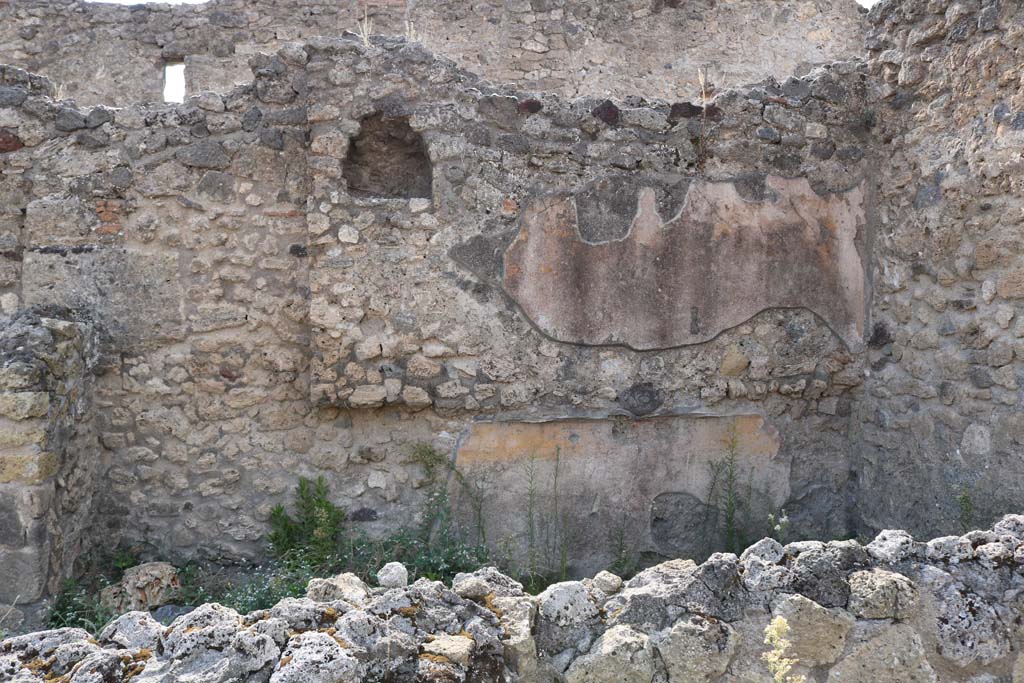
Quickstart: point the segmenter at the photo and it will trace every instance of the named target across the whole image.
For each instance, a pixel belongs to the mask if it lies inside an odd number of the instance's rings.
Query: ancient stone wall
[[[310,581],[306,598],[284,600],[272,608],[243,615],[217,604],[203,605],[164,627],[145,612],[131,612],[113,621],[94,639],[84,629],[70,628],[16,636],[0,643],[0,676],[27,683],[65,677],[73,683],[102,677],[107,681],[239,680],[287,683],[294,681],[478,681],[596,683],[753,683],[806,680],[834,683],[1019,683],[1024,677],[1021,630],[1024,548],[1024,516],[1006,516],[991,529],[919,543],[903,531],[885,531],[866,546],[853,541],[790,543],[764,538],[741,555],[716,554],[700,566],[689,560],[675,560],[647,569],[626,582],[607,571],[587,580],[556,583],[535,597],[524,592],[520,584],[490,568],[456,576],[450,588],[391,565],[379,574],[380,586],[371,588],[352,574]],[[791,678],[777,678],[768,667],[788,664]]]
[[[1021,178],[1024,131],[1024,70],[1021,52],[1024,33],[1024,8],[1018,2],[887,2],[871,13],[874,27],[868,41],[873,88],[877,102],[880,150],[886,154],[880,179],[872,326],[868,355],[869,377],[858,405],[854,470],[859,474],[859,499],[872,502],[858,506],[862,526],[873,527],[895,518],[922,534],[970,523],[970,509],[982,520],[1019,505],[1024,476],[1021,457],[1024,429],[1019,409],[1024,327],[1019,310],[1022,296],[1020,228],[1024,214],[1024,189]]]
[[[99,450],[92,426],[92,371],[96,361],[93,330],[87,323],[74,322],[34,311],[24,311],[0,325],[0,609],[10,613],[7,627],[16,626],[21,617],[35,620],[40,599],[56,591],[63,579],[71,575],[75,560],[95,542],[93,503],[102,475]],[[55,310],[49,314],[65,317],[67,313]]]
[[[853,66],[820,71],[811,78],[721,94],[706,110],[694,105],[528,97],[493,91],[429,60],[411,46],[368,55],[350,41],[309,46],[312,212],[308,217],[310,256],[311,389],[313,401],[361,410],[393,405],[443,418],[436,443],[464,473],[477,478],[502,537],[520,535],[527,519],[512,520],[502,510],[525,508],[531,470],[552,499],[559,481],[579,516],[562,530],[597,567],[613,529],[628,519],[627,533],[645,552],[706,553],[715,533],[687,531],[671,522],[653,539],[651,501],[663,501],[661,517],[689,527],[704,498],[708,461],[726,457],[730,433],[740,433],[736,445],[744,474],[757,471],[758,523],[788,499],[800,524],[834,534],[847,527],[842,498],[848,469],[841,443],[848,423],[850,389],[861,381],[854,350],[862,346],[869,225],[868,134],[861,76]],[[347,192],[348,141],[381,112],[418,130],[432,165],[433,193],[429,198],[371,197]],[[622,488],[622,464],[632,462],[639,489]],[[649,436],[630,431],[637,418],[652,419]],[[378,69],[392,75],[383,83],[357,75]],[[760,276],[778,271],[771,287],[762,286]],[[470,418],[499,424],[469,426]]]
[[[723,470],[744,499],[743,532],[753,537],[784,507],[796,535],[837,538],[899,523],[942,533],[1013,509],[1024,478],[1019,466],[1016,227],[1020,221],[1021,9],[1018,4],[904,1],[875,8],[869,61],[839,62],[796,77],[687,98],[567,97],[492,85],[409,39],[310,38],[249,59],[249,84],[175,105],[83,106],[57,99],[52,84],[19,68],[0,67],[0,306],[65,304],[95,327],[101,349],[94,403],[106,500],[97,527],[167,558],[259,556],[270,508],[287,500],[299,477],[323,475],[354,525],[372,534],[416,521],[432,481],[414,452],[429,445],[459,471],[450,490],[468,529],[521,555],[527,536],[579,574],[605,565],[623,538],[640,562],[708,554],[724,546]],[[68,17],[135,16],[142,27],[158,12],[235,22],[207,9],[77,7]],[[193,33],[202,44],[216,44],[210,27]],[[661,14],[688,11],[665,2]]]
[[[452,491],[468,514],[490,519],[489,538],[518,538],[532,520],[503,511],[524,509],[528,496],[564,510],[546,523],[545,544],[569,553],[578,572],[608,562],[615,536],[632,538],[630,552],[650,558],[708,554],[720,543],[721,525],[705,511],[716,506],[712,467],[731,457],[750,497],[750,534],[762,532],[769,513],[785,506],[803,534],[847,534],[848,421],[857,384],[868,294],[872,181],[864,76],[855,63],[819,70],[809,77],[726,92],[704,104],[532,97],[494,88],[407,41],[320,39],[253,59],[255,83],[226,95],[205,94],[179,106],[76,109],[12,84],[3,111],[12,198],[11,260],[23,273],[15,292],[26,305],[56,302],[90,313],[102,334],[105,369],[96,386],[99,439],[109,458],[105,523],[162,555],[250,556],[259,552],[269,508],[287,498],[300,475],[327,475],[337,499],[371,532],[408,522],[422,506],[426,473],[410,454],[422,442],[449,456],[477,492]],[[561,269],[586,287],[543,280]]]
[[[16,0],[0,4],[0,63],[16,64],[49,77],[64,95],[83,105],[119,105],[162,101],[165,64],[183,63],[190,94],[208,90],[225,91],[235,84],[249,82],[248,58],[259,52],[273,53],[286,42],[358,31],[368,18],[373,33],[414,36],[431,50],[497,82],[515,82],[529,89],[606,96],[691,97],[698,91],[698,69],[706,69],[714,87],[741,85],[772,75],[780,78],[859,53],[865,24],[863,12],[853,0],[826,2],[822,0],[747,0],[724,3],[638,0],[610,3],[593,0],[490,0],[468,4],[459,0],[419,2],[412,0],[344,0],[287,2],[244,0],[218,0],[202,5],[110,5],[71,0]]]

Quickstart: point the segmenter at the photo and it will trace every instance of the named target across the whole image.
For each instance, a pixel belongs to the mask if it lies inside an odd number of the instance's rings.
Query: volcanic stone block
[[[70,247],[95,243],[98,239],[95,233],[100,224],[100,219],[92,205],[78,197],[53,196],[41,198],[28,204],[25,217],[25,229],[28,246],[55,247]]]
[[[28,454],[0,454],[0,483],[38,484],[57,473],[59,466],[59,458],[56,453],[48,452]],[[4,433],[0,431],[0,437]]]

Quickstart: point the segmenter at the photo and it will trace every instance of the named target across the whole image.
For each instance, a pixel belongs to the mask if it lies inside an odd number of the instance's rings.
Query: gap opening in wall
[[[380,112],[361,119],[359,133],[351,142],[343,172],[350,193],[356,196],[392,198],[430,198],[432,193],[432,168],[422,136],[409,126],[408,117],[386,117]]]
[[[163,96],[164,102],[171,103],[183,103],[186,93],[185,72],[185,63],[166,63],[164,70],[164,81]]]

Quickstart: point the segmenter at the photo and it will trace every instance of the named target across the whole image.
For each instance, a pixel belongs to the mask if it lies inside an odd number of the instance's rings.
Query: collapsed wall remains
[[[564,681],[568,683],[741,682],[774,680],[764,656],[773,652],[791,662],[793,675],[831,683],[912,683],[1020,681],[1024,672],[1020,633],[1024,516],[1006,516],[991,529],[917,543],[903,531],[885,531],[865,547],[854,541],[780,543],[766,538],[741,555],[715,554],[700,566],[689,560],[675,560],[649,568],[626,582],[607,571],[585,580],[556,583],[537,596],[525,594],[520,584],[492,568],[456,575],[451,587],[423,578],[408,584],[400,573],[372,589],[352,574],[310,581],[307,598],[289,598],[268,609],[243,615],[217,604],[204,605],[164,627],[145,612],[131,612],[111,622],[95,639],[82,629],[68,628],[13,637],[0,644],[0,676],[27,683],[65,677],[70,681],[175,681],[180,679],[270,681]],[[773,648],[764,641],[772,626],[785,642]]]

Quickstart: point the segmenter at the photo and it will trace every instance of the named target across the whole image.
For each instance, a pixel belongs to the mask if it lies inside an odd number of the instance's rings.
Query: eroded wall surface
[[[35,623],[41,598],[56,592],[65,578],[72,575],[75,561],[95,542],[93,507],[103,476],[93,425],[93,370],[97,359],[93,327],[86,323],[65,320],[68,312],[53,308],[43,313],[25,311],[5,321],[0,331],[0,602],[9,606],[15,622],[25,617]]]
[[[870,61],[837,63],[809,75],[719,92],[713,99],[567,98],[494,86],[408,40],[315,38],[251,58],[251,83],[224,94],[201,94],[182,105],[82,106],[52,99],[53,85],[16,67],[0,69],[0,155],[3,183],[0,306],[67,304],[98,330],[100,355],[93,405],[105,497],[94,527],[169,556],[256,557],[270,508],[288,499],[299,476],[323,475],[356,527],[374,533],[416,521],[433,482],[414,449],[426,443],[472,477],[471,488],[452,487],[469,529],[519,538],[531,522],[521,501],[532,496],[547,511],[564,499],[554,475],[572,483],[574,537],[560,519],[547,544],[572,536],[596,559],[623,534],[645,561],[714,549],[692,531],[719,509],[708,471],[732,455],[751,479],[751,536],[764,530],[768,512],[784,505],[796,535],[836,537],[897,523],[944,532],[1013,508],[1021,483],[1015,409],[1018,387],[1015,234],[1019,219],[1021,9],[1012,3],[905,2],[879,5]],[[639,458],[644,471],[625,487],[623,463]],[[733,437],[754,423],[770,440]]]
[[[635,558],[646,563],[658,557],[703,557],[727,546],[724,521],[725,477],[734,476],[744,491],[752,491],[752,508],[739,516],[763,520],[784,507],[790,498],[791,461],[780,451],[781,435],[758,414],[718,417],[670,416],[639,420],[566,420],[512,423],[483,422],[471,425],[460,441],[456,463],[462,476],[450,490],[466,528],[473,529],[496,547],[509,549],[515,557],[535,556],[536,567],[558,566],[558,558],[569,558],[574,571],[590,572]],[[726,472],[722,453],[732,449],[734,473]]]
[[[518,83],[528,89],[590,95],[692,97],[699,92],[698,69],[706,69],[712,86],[720,88],[808,71],[813,66],[858,55],[866,22],[856,1],[789,0],[767,3],[750,0],[724,3],[639,0],[609,3],[590,0],[488,0],[484,2],[391,0],[291,1],[218,0],[202,5],[112,5],[69,0],[18,0],[0,3],[0,63],[15,64],[51,78],[65,96],[84,104],[122,105],[161,101],[166,63],[184,63],[189,92],[224,91],[251,78],[247,59],[259,52],[273,52],[289,41],[360,31],[367,19],[373,33],[414,36],[433,51],[495,81]]]
[[[1024,10],[1018,2],[885,3],[873,14],[874,28],[868,42],[882,143],[887,143],[888,159],[880,168],[877,258],[868,359],[870,374],[856,420],[859,438],[855,448],[862,495],[873,503],[859,508],[866,527],[897,519],[925,533],[954,528],[964,514],[983,519],[1021,505],[1023,434],[1020,414],[1022,302],[1020,233],[1024,212],[1024,191],[1021,179],[1024,126],[1024,73],[1020,49],[1024,28]]]
[[[821,70],[811,78],[723,93],[710,105],[532,97],[494,88],[412,43],[390,39],[368,49],[355,40],[321,39],[253,59],[255,83],[226,95],[203,95],[180,106],[76,107],[49,99],[24,71],[4,71],[5,190],[9,196],[5,260],[14,277],[4,292],[9,306],[61,303],[83,313],[101,331],[102,371],[96,382],[96,426],[109,498],[97,511],[101,527],[166,555],[253,556],[259,553],[269,509],[288,498],[299,476],[324,475],[356,524],[372,533],[414,521],[426,496],[427,472],[411,456],[421,442],[466,465],[478,420],[511,435],[528,422],[573,429],[608,452],[568,452],[586,469],[633,453],[632,439],[617,433],[619,421],[652,420],[626,429],[664,441],[647,456],[668,469],[680,455],[670,444],[706,424],[722,424],[680,476],[634,492],[631,510],[662,501],[657,533],[637,535],[636,553],[682,552],[687,515],[673,513],[702,495],[699,471],[728,452],[729,425],[753,419],[778,438],[770,450],[773,476],[758,475],[758,510],[781,506],[811,533],[847,533],[845,441],[854,388],[861,381],[856,328],[864,318],[870,232],[865,200],[870,178],[862,75],[855,65]],[[553,194],[576,197],[580,233],[610,244],[642,207],[646,243],[620,259],[642,271],[663,256],[653,242],[678,236],[652,215],[689,217],[677,230],[701,230],[738,261],[730,296],[751,302],[738,317],[697,316],[698,336],[691,337],[691,301],[679,301],[686,323],[643,352],[607,339],[559,339],[508,294],[511,244],[528,230],[535,205]],[[780,243],[769,252],[781,271],[797,263],[801,274],[766,299],[742,260],[768,267],[758,216],[793,224],[806,264]],[[601,502],[588,508],[610,527],[622,520],[617,478],[593,478]],[[652,325],[661,313],[635,283],[617,303]],[[733,198],[728,219],[690,211],[710,187]],[[691,259],[694,281],[730,278],[713,259]],[[603,181],[618,187],[614,212],[605,212],[593,196]],[[834,310],[817,307],[825,290],[846,292]],[[497,456],[518,467],[525,454],[510,444]],[[529,267],[555,271],[564,264],[540,254]],[[615,308],[589,307],[616,329]],[[765,452],[740,439],[741,460]],[[655,522],[647,511],[630,523],[645,531]]]

